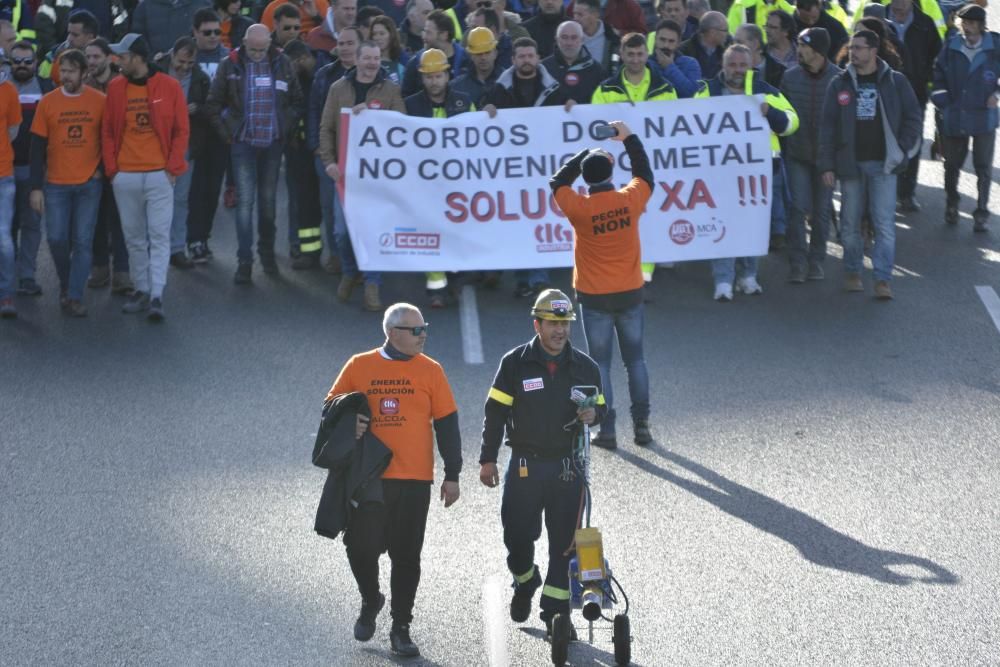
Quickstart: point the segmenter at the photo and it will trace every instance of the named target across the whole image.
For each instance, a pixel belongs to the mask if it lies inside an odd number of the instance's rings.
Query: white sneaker
[[[715,290],[714,299],[721,302],[730,302],[733,298],[733,291],[732,286],[728,283],[720,283],[716,285]]]
[[[762,286],[757,281],[755,277],[746,277],[738,280],[737,283],[737,291],[748,295],[761,294],[763,290]]]

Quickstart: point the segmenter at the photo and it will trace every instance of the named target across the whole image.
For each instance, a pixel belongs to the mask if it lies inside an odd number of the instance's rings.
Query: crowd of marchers
[[[945,225],[958,226],[968,213],[975,232],[987,232],[1000,70],[1000,34],[988,31],[985,3],[954,4],[946,0],[863,0],[856,6],[813,0],[657,0],[459,0],[455,3],[414,0],[296,0],[242,3],[238,0],[0,0],[0,115],[8,130],[0,139],[0,316],[17,318],[17,301],[57,290],[35,278],[43,232],[58,279],[59,306],[68,316],[87,316],[87,290],[109,289],[123,299],[121,311],[162,321],[169,273],[214,261],[212,234],[220,204],[234,210],[237,243],[234,283],[252,285],[255,267],[270,276],[287,267],[340,275],[336,298],[347,303],[359,287],[364,310],[382,311],[381,274],[359,270],[339,196],[339,109],[390,110],[431,119],[480,112],[486,124],[498,109],[657,101],[730,95],[763,95],[761,111],[771,130],[773,176],[770,250],[788,261],[788,283],[825,280],[828,241],[841,244],[843,289],[892,300],[896,218],[920,212],[916,188],[921,160],[944,160]],[[711,261],[716,301],[763,293],[756,256]],[[496,290],[504,275],[486,271],[472,275],[426,273],[428,306],[446,308],[459,281]],[[513,296],[529,298],[551,286],[548,270],[513,271]],[[971,147],[977,201],[963,206],[957,181]],[[279,244],[276,207],[281,186],[287,191],[287,239]],[[927,109],[934,115],[934,141],[923,142]],[[658,267],[641,265],[647,286]],[[866,251],[874,268],[867,282],[863,270]]]

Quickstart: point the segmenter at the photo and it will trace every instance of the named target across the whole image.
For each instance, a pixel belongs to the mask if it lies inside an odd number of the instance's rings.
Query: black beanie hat
[[[613,171],[613,163],[605,153],[592,151],[583,161],[581,166],[582,176],[586,183],[593,185],[601,183],[610,179]]]

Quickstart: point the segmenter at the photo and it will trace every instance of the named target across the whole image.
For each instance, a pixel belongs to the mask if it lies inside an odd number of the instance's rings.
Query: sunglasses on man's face
[[[15,65],[29,65],[34,63],[34,57],[12,57],[11,62]]]
[[[425,333],[429,332],[428,331],[429,324],[425,323],[424,325],[410,327],[402,326],[395,326],[394,329],[409,331],[413,336],[418,337]]]
[[[203,36],[219,36],[223,33],[221,29],[215,29],[213,30],[202,30],[200,31]]]

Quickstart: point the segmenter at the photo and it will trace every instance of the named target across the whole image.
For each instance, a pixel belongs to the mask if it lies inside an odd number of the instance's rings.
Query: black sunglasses
[[[413,336],[418,337],[424,333],[428,332],[429,323],[425,323],[424,325],[410,327],[402,326],[395,326],[392,328],[396,329],[409,331]]]
[[[12,57],[11,62],[15,65],[19,65],[24,64],[29,65],[34,63],[34,57]]]
[[[213,30],[202,30],[200,31],[203,36],[219,36],[223,33],[221,29],[215,29]]]

